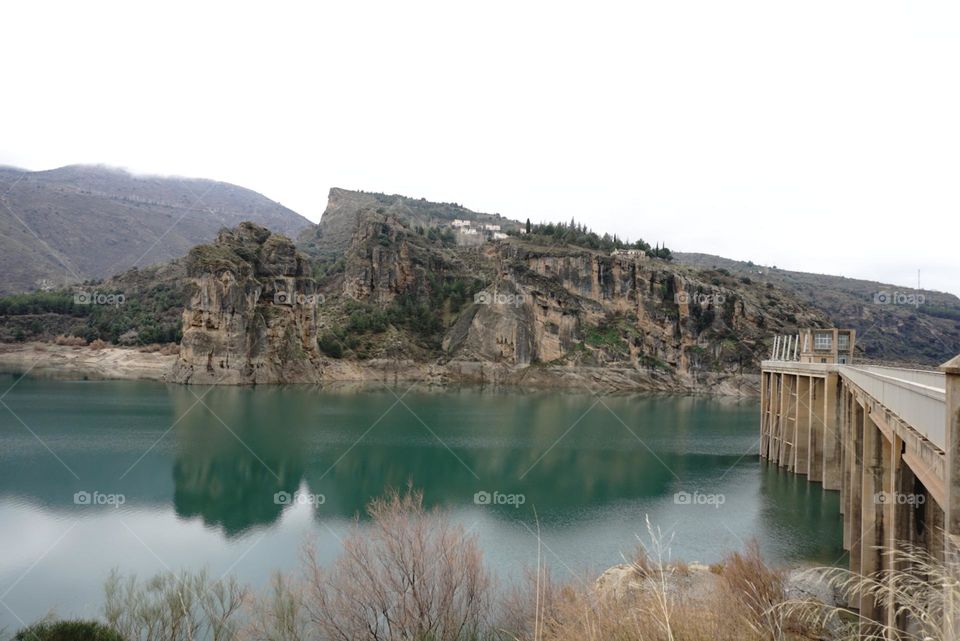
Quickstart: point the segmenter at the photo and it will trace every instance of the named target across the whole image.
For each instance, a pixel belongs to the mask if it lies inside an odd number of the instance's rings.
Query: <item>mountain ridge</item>
[[[948,292],[900,287],[892,284],[828,274],[816,274],[756,265],[749,261],[739,261],[709,254],[676,252],[676,261],[703,269],[720,269],[740,277],[750,278],[790,292],[803,301],[823,311],[835,326],[856,329],[858,358],[895,363],[914,362],[935,367],[960,352],[960,298]]]
[[[105,278],[129,268],[163,262],[184,256],[192,246],[213,240],[221,227],[233,227],[247,219],[293,237],[312,224],[307,218],[252,190],[225,182],[206,179],[141,175],[103,165],[69,165],[49,170],[31,171],[7,166],[0,168],[0,272],[6,276],[0,284],[0,293],[12,293],[73,284],[86,280]]]

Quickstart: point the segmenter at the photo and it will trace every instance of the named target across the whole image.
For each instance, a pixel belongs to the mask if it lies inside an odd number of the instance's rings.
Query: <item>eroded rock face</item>
[[[756,288],[725,286],[706,281],[698,272],[659,261],[640,261],[627,257],[602,255],[587,250],[528,248],[515,243],[500,243],[493,259],[498,262],[497,278],[478,297],[477,302],[459,317],[444,339],[443,347],[454,360],[490,362],[511,366],[542,365],[541,370],[556,374],[560,368],[628,368],[643,372],[651,379],[672,379],[675,388],[692,389],[708,386],[716,390],[726,381],[755,371],[764,353],[763,338],[792,321],[814,325],[823,320],[794,301],[776,298]]]
[[[178,382],[219,384],[313,382],[321,380],[317,343],[317,306],[322,300],[306,270],[305,262],[288,239],[252,223],[244,223],[232,230],[222,230],[214,244],[195,247],[187,257],[188,277],[195,288],[183,314],[183,337],[179,355],[171,379]]]
[[[408,231],[396,220],[388,215],[372,215],[359,224],[346,253],[345,275],[343,293],[354,299],[368,299],[380,304],[392,302],[398,294],[415,289],[425,275],[417,273],[413,258],[415,252],[407,238]]]

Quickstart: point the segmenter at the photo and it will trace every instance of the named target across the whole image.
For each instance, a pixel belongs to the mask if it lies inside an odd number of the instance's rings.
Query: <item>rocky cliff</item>
[[[513,370],[526,367],[537,379],[593,378],[613,385],[695,390],[737,385],[754,373],[768,349],[765,342],[770,334],[800,325],[819,326],[825,319],[787,296],[658,261],[611,256],[588,250],[534,246],[519,240],[497,243],[490,258],[497,263],[497,276],[447,332],[442,346],[454,360],[499,363]]]
[[[827,325],[824,316],[777,289],[710,270],[701,270],[641,255],[616,254],[520,234],[474,247],[458,246],[403,214],[410,206],[403,200],[377,207],[378,196],[343,193],[332,199],[333,220],[327,227],[329,257],[307,244],[314,257],[309,261],[286,239],[250,223],[220,234],[216,243],[193,249],[185,262],[194,291],[184,313],[184,336],[173,379],[186,382],[221,383],[312,382],[343,379],[423,379],[438,383],[469,382],[672,391],[753,393],[759,362],[768,352],[769,335],[802,327]]]
[[[222,384],[312,382],[319,381],[319,356],[317,346],[317,308],[321,299],[303,257],[289,240],[253,223],[244,223],[233,230],[222,230],[214,244],[195,247],[187,256],[187,275],[194,289],[183,315],[183,337],[179,355],[171,379],[178,382]]]
[[[471,248],[450,246],[427,238],[402,216],[368,211],[356,218],[353,234],[340,259],[342,270],[326,281],[328,297],[319,321],[336,348],[325,377],[335,376],[344,359],[382,368],[386,362],[398,363],[392,372],[423,372],[410,363],[428,364],[434,379],[537,385],[600,386],[637,389],[737,391],[754,376],[769,347],[769,335],[803,326],[827,325],[824,316],[780,291],[749,281],[641,256],[620,255],[565,245],[540,244],[521,235]],[[418,306],[438,322],[411,322],[411,308]]]

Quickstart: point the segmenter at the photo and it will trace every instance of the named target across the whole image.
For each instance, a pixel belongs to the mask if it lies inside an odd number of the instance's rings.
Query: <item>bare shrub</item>
[[[90,348],[96,350],[100,350],[108,347],[108,343],[107,343],[101,339],[96,339],[88,344]]]
[[[266,595],[253,599],[250,604],[250,621],[242,637],[251,641],[307,641],[315,638],[310,632],[311,625],[305,609],[303,586],[278,573],[273,576],[269,591]]]
[[[331,569],[323,568],[312,546],[306,549],[307,580],[306,611],[324,639],[347,641],[404,641],[408,640],[455,641],[476,638],[482,631],[488,615],[490,599],[490,579],[482,563],[482,555],[475,538],[437,512],[428,512],[422,507],[422,493],[410,491],[402,494],[392,490],[385,498],[373,501],[367,509],[372,521],[363,531],[358,525],[344,541],[342,554]]]
[[[171,572],[161,573],[141,583],[134,575],[125,578],[113,571],[105,584],[105,601],[104,612],[107,623],[127,641],[193,641],[199,639],[214,641],[227,641],[235,638],[237,626],[236,620],[247,594],[247,588],[240,585],[234,578],[211,581],[205,571],[193,574],[186,572],[175,574]]]
[[[54,338],[54,342],[56,345],[69,346],[86,346],[87,342],[84,338],[77,336],[69,336],[61,334]]]

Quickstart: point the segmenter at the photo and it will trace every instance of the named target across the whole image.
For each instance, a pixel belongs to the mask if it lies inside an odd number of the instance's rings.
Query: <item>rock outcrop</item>
[[[663,388],[658,382],[671,381],[666,387],[683,389],[716,388],[726,381],[754,374],[766,351],[765,340],[770,334],[798,324],[816,326],[824,323],[824,319],[787,296],[734,280],[707,279],[702,273],[662,261],[642,261],[576,248],[532,247],[521,241],[499,242],[492,257],[497,266],[495,280],[476,297],[476,303],[462,313],[445,337],[442,347],[453,360],[491,362],[515,368],[537,366],[537,378],[566,377],[595,367],[611,383],[609,375],[618,370],[626,383],[633,378],[647,379],[649,386],[637,381],[636,387]]]
[[[759,362],[767,353],[770,334],[826,324],[824,317],[783,292],[756,283],[661,260],[558,243],[519,234],[473,247],[458,246],[437,227],[423,226],[451,215],[478,215],[457,206],[336,190],[314,240],[336,256],[314,253],[321,290],[310,275],[314,270],[289,240],[250,223],[221,233],[216,243],[194,248],[185,262],[194,290],[184,314],[182,347],[171,380],[200,383],[305,383],[347,379],[485,383],[528,386],[754,394]]]
[[[195,247],[187,256],[187,274],[195,289],[184,311],[181,350],[170,379],[183,383],[240,384],[315,382],[320,380],[317,344],[317,309],[321,300],[304,258],[289,240],[253,223],[243,223],[234,230],[222,230],[214,244]]]

